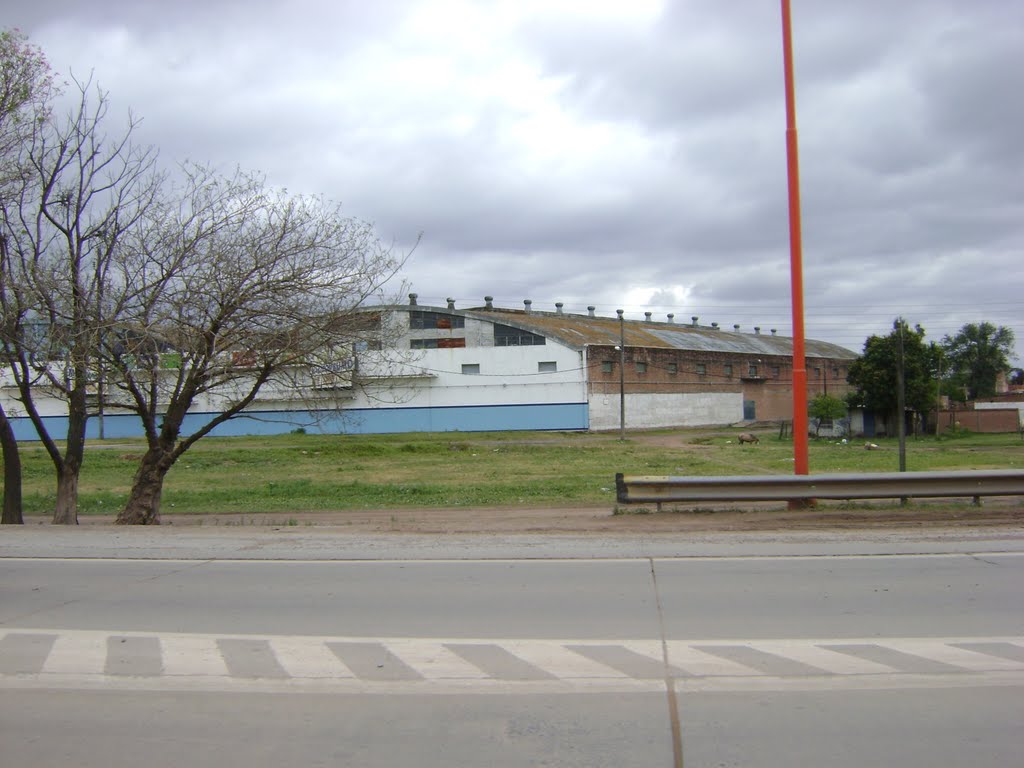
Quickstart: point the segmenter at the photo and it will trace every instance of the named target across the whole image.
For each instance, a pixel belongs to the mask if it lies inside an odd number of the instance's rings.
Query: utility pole
[[[619,318],[620,332],[620,344],[619,346],[620,356],[620,441],[625,441],[625,346],[624,323],[624,309],[617,309],[617,314]]]
[[[804,326],[801,214],[798,153],[790,1],[781,0],[782,18],[786,128],[787,168],[791,265],[791,281],[793,332],[793,415],[794,473],[798,475],[809,474],[807,384]],[[799,508],[808,504],[791,500],[789,508]]]

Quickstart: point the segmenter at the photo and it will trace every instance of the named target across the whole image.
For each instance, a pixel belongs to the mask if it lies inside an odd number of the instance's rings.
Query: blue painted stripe
[[[548,430],[586,430],[589,426],[588,403],[535,404],[386,408],[346,409],[314,412],[281,410],[247,412],[217,427],[211,434],[218,436],[244,436],[283,434],[301,429],[313,434],[372,434],[416,432]],[[144,437],[140,420],[134,415],[106,414],[103,421],[105,439]],[[18,441],[33,441],[38,439],[30,420],[23,417],[10,419]],[[186,435],[204,426],[214,413],[188,414],[181,432]],[[67,417],[44,417],[47,428],[55,439],[61,439],[67,428]],[[94,417],[87,424],[87,438],[99,438],[99,421]]]

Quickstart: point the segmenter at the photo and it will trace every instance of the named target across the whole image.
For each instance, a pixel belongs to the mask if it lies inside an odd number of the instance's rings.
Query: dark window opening
[[[522,346],[545,345],[547,341],[545,337],[523,330],[500,324],[494,324],[494,340],[495,346]]]
[[[410,349],[441,349],[462,348],[466,348],[466,339],[462,337],[446,338],[414,339],[410,340]]]
[[[453,315],[435,312],[425,311],[409,311],[409,321],[411,329],[457,329],[465,327],[465,318],[460,315]]]

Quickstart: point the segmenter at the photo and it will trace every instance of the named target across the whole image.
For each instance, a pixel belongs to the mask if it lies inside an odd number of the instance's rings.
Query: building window
[[[748,377],[758,377],[758,367],[752,364],[748,366]]]
[[[814,371],[815,378],[821,378],[821,369],[820,367],[816,367],[815,366]]]
[[[702,363],[696,363],[696,373],[701,376],[706,375],[707,371],[706,364]]]
[[[601,369],[602,373],[609,374],[613,372],[614,366],[613,361],[606,360],[601,362]]]
[[[837,367],[833,367],[832,372],[833,378],[838,379],[840,374],[839,368]]]
[[[461,371],[463,375],[480,375],[480,364],[462,364]]]
[[[465,318],[460,315],[455,315],[426,311],[409,311],[409,321],[411,329],[452,329],[465,327]]]
[[[636,373],[643,374],[647,372],[648,364],[645,362],[636,362]]]
[[[538,363],[538,373],[550,373],[557,372],[557,361],[543,361]]]
[[[667,372],[671,375],[676,375],[678,372],[678,366],[676,362],[672,362],[667,364]]]
[[[523,330],[500,324],[494,324],[494,344],[499,347],[506,346],[522,346],[545,345],[546,341],[545,337]]]
[[[780,378],[780,366],[771,366],[771,374],[773,378]]]
[[[723,372],[726,377],[731,378],[733,375],[733,368],[732,364],[725,364],[723,367]]]
[[[466,340],[461,336],[456,338],[450,338],[412,339],[410,342],[410,349],[425,349],[466,348]]]

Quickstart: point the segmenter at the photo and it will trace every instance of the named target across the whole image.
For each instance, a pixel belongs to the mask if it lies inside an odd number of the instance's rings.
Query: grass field
[[[737,445],[738,430],[718,429],[637,432],[620,441],[617,434],[559,433],[546,432],[413,434],[358,436],[285,435],[272,437],[204,438],[171,469],[165,485],[162,510],[167,514],[275,513],[444,507],[550,506],[614,505],[614,474],[691,475],[784,474],[792,472],[792,441],[778,439],[774,431],[762,431],[758,445]],[[969,435],[953,438],[909,438],[907,445],[907,470],[1018,468],[1024,465],[1024,442],[1018,434]],[[143,446],[142,441],[90,441],[80,484],[80,515],[116,514],[126,498]],[[865,451],[863,441],[812,440],[809,448],[811,473],[897,471],[898,453],[896,440],[874,439],[880,450]],[[51,462],[38,445],[26,443],[23,447],[25,514],[46,515],[53,510],[55,477]]]

